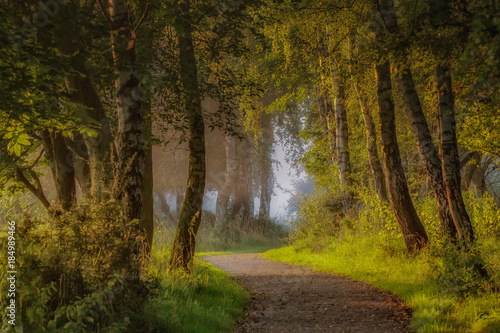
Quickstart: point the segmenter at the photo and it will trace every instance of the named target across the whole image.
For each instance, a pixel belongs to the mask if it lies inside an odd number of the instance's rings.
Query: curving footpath
[[[378,332],[410,332],[409,325],[412,313],[392,294],[363,282],[354,281],[345,277],[313,270],[309,268],[270,260],[259,254],[235,254],[231,255],[206,256],[202,259],[233,275],[253,296],[245,319],[238,328],[237,332],[321,332],[348,333],[361,332],[371,333]]]

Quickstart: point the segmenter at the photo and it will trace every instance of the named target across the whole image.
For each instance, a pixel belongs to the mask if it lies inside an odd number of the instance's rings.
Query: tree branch
[[[145,9],[141,18],[140,19],[138,23],[134,29],[137,33],[138,28],[139,29],[143,22],[145,18],[146,17],[149,10],[150,2],[147,2],[146,5]]]
[[[103,6],[102,0],[97,0],[97,4],[98,3],[101,10],[102,14],[108,22],[108,23],[112,24],[112,20],[111,19],[108,12],[104,9],[104,4]]]
[[[16,178],[31,192],[40,200],[46,209],[50,209],[51,205],[49,201],[47,199],[43,191],[41,183],[35,172],[33,170],[29,170],[31,175],[37,184],[36,188],[26,177],[23,172],[20,168],[16,168]]]

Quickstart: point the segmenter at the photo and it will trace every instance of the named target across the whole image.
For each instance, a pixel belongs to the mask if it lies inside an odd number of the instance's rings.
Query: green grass
[[[493,292],[484,292],[463,298],[444,293],[442,286],[436,279],[439,267],[442,263],[441,259],[431,254],[430,250],[417,255],[408,255],[401,240],[392,240],[387,237],[376,235],[347,235],[341,240],[336,240],[326,249],[320,252],[315,252],[305,249],[300,250],[290,246],[265,252],[265,256],[270,259],[308,266],[318,270],[326,271],[348,276],[358,280],[366,281],[378,287],[395,293],[409,306],[413,309],[412,327],[417,332],[500,332],[500,296]],[[487,261],[499,262],[498,256],[487,257]]]
[[[245,309],[250,299],[249,295],[230,275],[208,263],[202,261],[196,258],[192,276],[173,275],[168,272],[169,253],[176,229],[167,229],[163,228],[156,231],[154,242],[154,248],[148,274],[161,280],[161,294],[150,299],[144,311],[147,315],[145,322],[150,326],[141,330],[145,332],[187,332],[199,333],[212,332],[233,332],[239,319],[243,318]],[[247,233],[239,232],[236,238],[228,238],[221,234],[221,228],[217,229],[205,227],[198,234],[196,250],[196,256],[242,253],[261,253],[282,246],[277,235],[269,235],[265,236],[259,233]]]
[[[150,317],[145,321],[151,326],[142,330],[146,332],[184,332],[189,333],[232,332],[236,326],[237,321],[243,317],[245,308],[249,300],[249,295],[230,275],[205,262],[196,259],[193,275],[189,277],[168,274],[163,271],[155,272],[161,275],[161,294],[157,297],[151,299],[146,307],[145,312]],[[164,262],[159,265],[157,260],[155,269],[162,269]]]

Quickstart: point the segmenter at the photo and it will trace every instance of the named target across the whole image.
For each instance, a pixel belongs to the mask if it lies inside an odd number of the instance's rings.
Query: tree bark
[[[383,168],[378,155],[377,141],[377,137],[375,125],[370,108],[360,92],[360,87],[355,81],[354,86],[363,115],[366,130],[367,146],[368,155],[373,178],[376,192],[380,201],[388,203],[389,202],[388,198],[387,189]]]
[[[141,107],[141,111],[144,122],[145,156],[145,167],[142,209],[142,213],[140,225],[141,229],[145,231],[148,249],[152,248],[154,233],[154,194],[153,151],[153,128],[152,107],[151,103],[152,97],[152,93],[150,87],[145,87],[145,96]],[[147,76],[147,68],[150,68],[153,58],[154,41],[153,28],[150,21],[153,20],[149,20],[141,25],[141,32],[138,37],[137,53],[138,63],[142,65],[139,70],[142,76]],[[149,4],[148,0],[140,0],[140,8],[149,8]],[[145,11],[144,15],[151,14]]]
[[[226,218],[229,205],[230,198],[236,184],[237,176],[237,168],[236,153],[235,142],[234,137],[229,134],[226,134],[225,141],[225,148],[226,166],[224,183],[218,192],[217,200],[216,205],[216,218],[217,222],[221,222]]]
[[[456,134],[456,123],[454,113],[454,97],[452,89],[452,85],[451,72],[449,67],[445,65],[438,65],[435,70],[436,81],[438,94],[438,109],[440,133],[440,151],[443,167],[443,171],[451,212],[460,237],[471,243],[474,239],[474,235],[471,222],[464,203],[461,191],[461,186],[460,163]]]
[[[196,241],[196,234],[200,226],[205,186],[206,169],[205,160],[205,152],[204,121],[202,113],[201,98],[198,81],[197,63],[192,35],[193,31],[190,13],[190,1],[186,0],[178,3],[177,11],[179,24],[183,27],[183,34],[178,33],[179,59],[181,75],[181,81],[185,95],[185,109],[189,132],[189,164],[188,181],[186,193],[180,215],[178,228],[171,253],[170,264],[170,270],[182,270],[188,273],[192,272]]]
[[[64,138],[60,132],[50,132],[47,130],[42,131],[42,142],[45,152],[45,156],[49,162],[51,169],[56,191],[57,202],[56,206],[65,211],[69,210],[76,201],[76,194],[75,171],[73,163],[73,154],[67,146]]]
[[[147,253],[149,253],[152,248],[154,233],[154,200],[153,189],[154,185],[153,162],[153,149],[151,140],[152,136],[151,103],[148,101],[142,104],[142,110],[145,124],[144,129],[144,135],[146,139],[145,146],[145,166],[142,208],[142,213],[140,227],[146,234]]]
[[[396,69],[396,83],[403,100],[404,107],[414,135],[420,157],[430,181],[431,186],[436,196],[438,207],[438,213],[442,229],[445,234],[452,239],[456,239],[457,235],[457,227],[454,222],[448,201],[446,187],[443,176],[442,167],[438,152],[435,146],[413,82],[413,77],[410,68],[406,65],[407,59],[405,52],[403,51],[399,59],[393,63]],[[393,0],[379,0],[379,12],[385,24],[386,32],[390,34],[397,34],[399,31]]]
[[[122,200],[126,218],[131,220],[141,219],[142,213],[145,166],[144,126],[141,110],[141,100],[139,96],[139,81],[137,76],[135,31],[130,25],[130,14],[127,0],[109,0],[112,25],[112,48],[116,75],[118,76],[115,82],[116,90],[119,132],[118,145],[118,174],[115,180],[114,191],[116,197]]]
[[[379,121],[383,159],[386,172],[386,177],[392,210],[398,222],[407,248],[409,252],[415,252],[427,246],[429,242],[427,234],[418,216],[411,199],[402,165],[397,139],[394,106],[392,95],[392,88],[390,72],[390,66],[388,62],[376,65],[377,83],[377,91],[379,114]]]

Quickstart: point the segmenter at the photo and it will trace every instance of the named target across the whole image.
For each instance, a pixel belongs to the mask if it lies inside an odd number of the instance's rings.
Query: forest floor
[[[239,325],[237,332],[334,332],[338,333],[357,332],[410,332],[411,311],[395,296],[388,292],[374,287],[366,283],[352,280],[346,277],[313,270],[309,268],[270,260],[259,254],[232,254],[228,255],[206,256],[202,259],[233,275],[253,296],[245,318]]]

